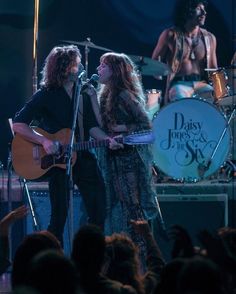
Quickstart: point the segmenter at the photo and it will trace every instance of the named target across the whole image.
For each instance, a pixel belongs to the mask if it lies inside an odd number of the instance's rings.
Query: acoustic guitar
[[[29,180],[34,180],[39,178],[45,174],[49,170],[53,167],[58,167],[66,170],[66,165],[68,154],[71,131],[70,129],[62,129],[55,133],[51,134],[39,128],[33,128],[33,130],[51,140],[55,141],[58,147],[58,151],[54,154],[47,154],[41,145],[28,141],[18,134],[15,135],[12,142],[12,161],[15,172],[22,177]],[[130,145],[151,144],[154,142],[154,136],[152,131],[144,131],[116,138],[119,143]],[[87,150],[100,147],[105,147],[109,145],[109,140],[91,140],[87,141],[79,142],[73,145],[72,154],[72,166],[76,160],[76,151],[83,150]]]

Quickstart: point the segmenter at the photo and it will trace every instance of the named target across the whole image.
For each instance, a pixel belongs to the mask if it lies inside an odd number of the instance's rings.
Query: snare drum
[[[214,96],[215,100],[217,100],[225,97],[229,95],[228,77],[226,73],[225,69],[219,69],[212,73],[210,79],[212,80],[214,92]]]
[[[162,101],[162,92],[161,90],[153,89],[149,89],[145,91],[146,95],[146,110],[148,114],[149,119],[152,120],[155,114],[159,112],[161,103]]]
[[[229,153],[231,144],[231,128],[227,128],[222,140],[216,151],[216,148],[227,122],[223,115],[214,105],[202,100],[194,98],[187,98],[175,101],[162,108],[153,121],[153,131],[156,139],[153,145],[153,150],[154,164],[164,173],[177,180],[189,182],[196,182],[211,175],[218,170],[225,161]],[[213,157],[211,156],[215,153]],[[210,164],[208,165],[209,160]]]

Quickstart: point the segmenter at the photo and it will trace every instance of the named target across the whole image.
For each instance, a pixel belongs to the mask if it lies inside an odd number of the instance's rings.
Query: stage
[[[232,180],[228,181],[220,177],[217,179],[206,180],[195,183],[186,183],[176,182],[169,179],[165,182],[155,183],[155,187],[160,206],[160,209],[167,232],[172,225],[178,224],[187,229],[196,244],[198,243],[197,236],[198,232],[204,229],[214,232],[221,227],[227,226],[236,227],[236,192],[235,194],[236,181]],[[15,174],[9,175],[6,172],[2,173],[0,196],[1,203],[0,217],[6,214],[10,207],[14,208],[24,203],[29,206],[29,200],[23,188],[24,185],[21,179]],[[46,229],[47,227],[50,215],[50,203],[47,182],[32,182],[27,182],[27,186],[39,229]],[[12,234],[13,244],[12,248],[13,254],[24,236],[33,232],[35,228],[32,216],[30,210],[26,219],[17,223],[13,227]],[[73,208],[74,206],[73,217],[74,223],[73,225],[74,231],[86,222],[86,213],[79,192],[75,189],[73,200]],[[154,234],[166,258],[169,259],[171,244],[165,240],[157,220],[154,224]],[[70,232],[68,223],[65,228],[64,238],[65,242],[65,251],[69,253],[69,236]]]
[[[203,202],[211,197],[217,201],[217,197],[224,194],[227,201],[225,204],[227,209],[228,218],[224,224],[231,226],[236,226],[236,212],[234,208],[236,199],[236,179],[230,179],[216,178],[209,180],[205,180],[194,183],[183,183],[171,180],[172,179],[163,180],[162,182],[154,184],[157,193],[157,197],[160,203],[174,200],[196,202],[198,199]],[[4,171],[1,175],[0,188],[0,199],[1,203],[18,202],[27,202],[27,197],[25,200],[24,186],[23,180],[14,173],[10,174]],[[32,198],[48,197],[48,182],[27,181],[26,184]],[[75,196],[80,197],[78,191],[75,190]]]
[[[199,201],[204,202],[212,198],[216,201],[218,196],[224,195],[226,200],[224,200],[228,216],[225,221],[225,225],[236,226],[235,206],[236,196],[235,190],[236,184],[236,180],[228,180],[221,178],[215,179],[200,181],[196,183],[183,183],[175,181],[169,179],[164,182],[154,184],[161,207],[163,202],[179,201],[182,202],[191,202],[193,203]],[[27,204],[27,198],[23,192],[24,185],[22,179],[18,177],[15,173],[8,175],[7,172],[3,172],[1,178],[0,203],[10,203],[23,202]],[[28,181],[26,185],[27,185],[31,198],[48,198],[48,183],[44,182]],[[75,191],[75,196],[80,197],[78,191]]]

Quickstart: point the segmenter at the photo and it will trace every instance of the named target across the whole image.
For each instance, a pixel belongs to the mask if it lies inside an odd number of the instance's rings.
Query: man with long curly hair
[[[39,122],[38,127],[51,134],[55,134],[59,131],[62,136],[61,140],[63,141],[63,135],[62,131],[72,127],[75,103],[74,98],[75,86],[78,80],[79,69],[81,66],[81,55],[79,49],[75,45],[59,46],[53,48],[47,57],[42,72],[42,78],[40,84],[40,88],[17,114],[14,119],[13,130],[25,139],[29,141],[42,146],[47,156],[58,152],[58,144],[50,137],[34,132],[30,126],[31,122],[35,120]],[[94,155],[88,151],[80,151],[76,153],[77,159],[73,167],[73,177],[74,183],[78,186],[85,204],[89,222],[103,227],[105,203],[104,186],[100,173],[97,167]],[[48,230],[55,234],[62,243],[63,237],[63,233],[67,215],[69,196],[68,198],[65,170],[55,165],[47,172],[46,176],[49,177],[49,187],[51,207],[51,217]],[[77,119],[83,123],[83,129],[84,137],[87,141],[89,137],[87,123],[91,120],[96,119],[92,109],[91,100],[82,98],[85,101],[83,110],[79,107],[79,114],[83,113],[82,119]],[[81,139],[79,135],[81,132],[80,126],[77,125],[75,135]]]
[[[207,1],[203,0],[178,0],[176,4],[174,26],[163,31],[160,36],[152,55],[153,59],[161,60],[169,65],[172,71],[167,79],[165,102],[166,103],[188,97],[192,97],[196,94],[200,96],[205,95],[206,98],[211,96],[213,89],[209,84],[207,74],[205,70],[207,68],[217,69],[216,46],[216,39],[214,35],[202,27],[205,23],[207,13],[206,10]]]

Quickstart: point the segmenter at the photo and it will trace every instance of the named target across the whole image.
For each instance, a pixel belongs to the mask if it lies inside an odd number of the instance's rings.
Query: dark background
[[[119,52],[150,57],[160,34],[163,29],[172,25],[172,14],[176,0],[44,0],[40,0],[39,29],[37,53],[38,61],[38,80],[43,61],[51,49],[56,45],[62,44],[62,40],[84,41],[88,36],[97,45]],[[33,41],[34,0],[0,0],[0,96],[0,159],[6,168],[8,153],[8,145],[11,141],[11,134],[7,119],[13,117],[15,113],[33,93],[32,85],[33,59],[32,55]],[[219,66],[226,66],[230,64],[233,53],[236,48],[235,9],[234,0],[213,0],[209,1],[207,21],[205,27],[217,37],[217,54]],[[88,76],[96,72],[96,68],[99,62],[99,58],[103,51],[91,48],[89,55],[89,65]],[[144,89],[153,88],[164,90],[164,81],[157,81],[151,77],[143,76]],[[83,55],[84,64],[84,47],[79,46]]]

